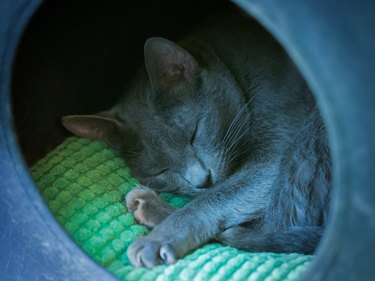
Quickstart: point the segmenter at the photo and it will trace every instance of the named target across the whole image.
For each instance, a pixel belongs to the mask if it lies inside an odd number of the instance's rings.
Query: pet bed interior
[[[24,158],[31,167],[33,177],[46,203],[55,217],[74,241],[93,259],[123,280],[230,280],[295,280],[305,269],[314,257],[296,254],[246,253],[214,243],[200,248],[172,266],[160,266],[151,270],[131,267],[126,256],[126,249],[135,238],[148,232],[146,228],[136,224],[133,217],[120,202],[124,195],[137,184],[125,163],[111,150],[102,143],[69,136],[60,123],[61,116],[70,114],[95,112],[110,107],[122,93],[125,83],[141,62],[144,41],[150,36],[161,36],[176,40],[204,19],[214,14],[215,10],[228,8],[227,1],[193,1],[180,5],[174,1],[165,1],[161,6],[156,3],[141,1],[110,1],[105,6],[99,1],[86,2],[66,1],[46,1],[37,12],[25,32],[15,59],[12,86],[12,97],[15,127]],[[172,204],[179,207],[186,203],[187,199],[164,194],[163,198]]]
[[[147,234],[148,230],[143,226],[136,224],[133,215],[123,206],[122,201],[123,196],[139,183],[132,177],[129,169],[120,157],[103,143],[74,137],[70,137],[31,168],[32,175],[39,187],[45,201],[56,218],[76,243],[96,261],[121,279],[129,281],[134,280],[266,280],[294,280],[307,268],[313,257],[309,255],[264,253],[249,253],[215,243],[208,244],[190,254],[173,265],[167,266],[158,266],[153,269],[135,268],[130,264],[126,254],[126,249],[136,237]],[[184,197],[179,197],[164,193],[162,197],[173,206],[180,207],[187,203],[189,199]]]

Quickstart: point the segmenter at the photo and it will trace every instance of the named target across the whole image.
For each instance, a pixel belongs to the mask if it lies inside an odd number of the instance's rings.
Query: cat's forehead
[[[193,126],[193,125],[199,117],[200,113],[199,106],[196,106],[194,102],[189,102],[187,101],[183,104],[163,109],[154,111],[149,117],[148,115],[148,120],[145,120],[146,126],[158,127],[161,131],[165,131],[169,132],[172,131],[185,130]]]
[[[188,134],[189,126],[185,123],[181,122],[177,119],[170,119],[169,122],[161,122],[157,118],[147,123],[140,132],[143,136],[143,140],[147,143],[154,146],[158,147],[162,147],[167,145],[170,146],[174,146],[175,143],[179,144],[178,143],[185,139]]]

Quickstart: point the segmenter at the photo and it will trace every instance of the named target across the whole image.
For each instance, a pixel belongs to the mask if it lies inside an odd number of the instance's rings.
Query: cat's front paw
[[[174,249],[169,243],[160,241],[156,239],[151,239],[147,237],[140,237],[128,248],[127,253],[129,259],[132,264],[137,267],[142,267],[151,268],[163,264],[169,265],[174,264],[177,260],[176,254]]]
[[[153,228],[157,225],[163,220],[170,214],[174,211],[174,208],[170,206],[153,191],[149,188],[144,186],[138,186],[127,194],[125,200],[125,204],[128,210],[134,213],[134,217],[136,221],[140,224],[144,225],[149,228]]]

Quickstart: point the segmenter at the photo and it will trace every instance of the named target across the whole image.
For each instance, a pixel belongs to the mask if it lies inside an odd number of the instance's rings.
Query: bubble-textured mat
[[[135,238],[148,232],[146,228],[136,223],[132,214],[127,211],[120,199],[139,182],[131,177],[129,169],[116,153],[100,142],[71,137],[32,167],[32,175],[39,187],[42,195],[51,211],[77,244],[95,260],[121,279],[130,281],[135,280],[229,280],[294,280],[307,268],[313,257],[306,255],[293,254],[249,253],[240,251],[230,247],[225,247],[219,244],[209,244],[199,249],[170,266],[159,266],[153,269],[135,268],[129,263],[125,251]],[[187,203],[188,198],[178,197],[168,194],[161,194],[163,198],[172,205],[180,207]]]

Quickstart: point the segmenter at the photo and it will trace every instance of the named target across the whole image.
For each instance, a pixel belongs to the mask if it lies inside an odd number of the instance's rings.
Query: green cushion
[[[39,187],[41,194],[56,218],[68,232],[76,243],[95,260],[123,280],[235,280],[293,280],[303,272],[312,260],[312,256],[295,254],[253,253],[244,252],[215,243],[204,246],[182,259],[172,266],[159,266],[153,269],[135,268],[130,264],[125,251],[135,238],[148,232],[144,226],[137,225],[132,214],[128,212],[121,202],[122,197],[138,183],[131,175],[129,169],[116,153],[100,142],[71,137],[32,167],[32,175]],[[178,208],[187,203],[188,198],[174,196],[170,194],[160,194],[166,201]]]

